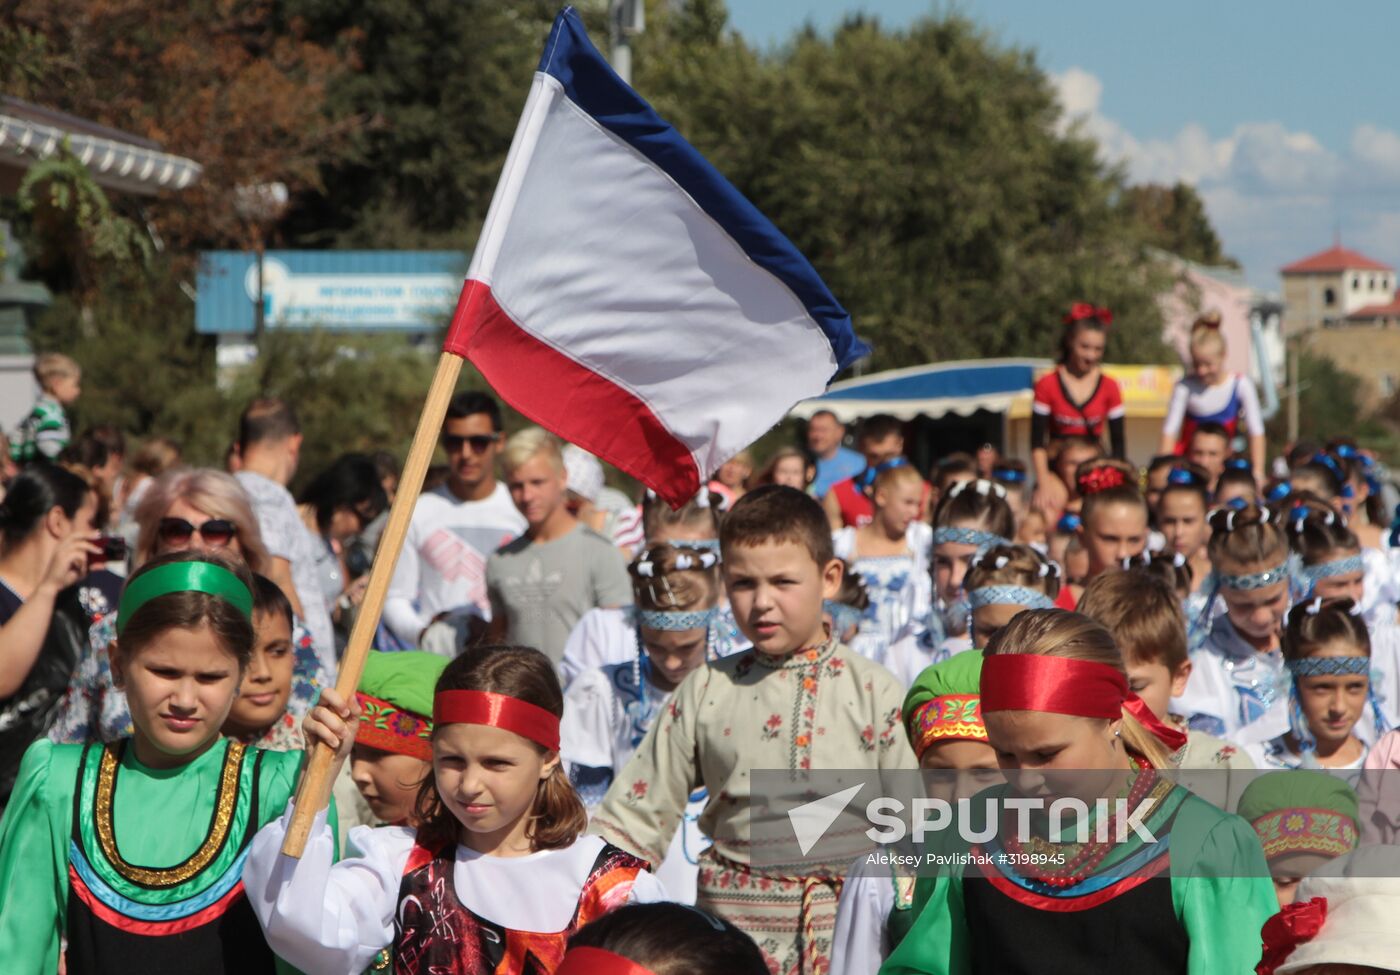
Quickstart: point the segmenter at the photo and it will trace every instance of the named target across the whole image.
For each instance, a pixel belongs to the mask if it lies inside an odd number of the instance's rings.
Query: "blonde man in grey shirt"
[[[488,640],[535,647],[559,665],[569,633],[584,613],[593,608],[613,608],[632,603],[631,587],[623,556],[609,540],[581,524],[566,508],[567,477],[560,440],[538,427],[530,427],[509,438],[502,453],[505,480],[514,504],[528,524],[524,534],[498,549],[487,561],[486,578],[492,613]]]

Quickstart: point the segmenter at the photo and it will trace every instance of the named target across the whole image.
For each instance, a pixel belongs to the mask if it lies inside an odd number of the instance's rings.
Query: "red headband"
[[[981,706],[984,714],[1008,710],[1039,711],[1094,718],[1119,719],[1129,692],[1126,680],[1122,673],[1110,665],[1064,657],[1014,653],[992,655],[985,658],[980,680]]]
[[[437,693],[434,699],[434,726],[439,727],[447,724],[460,723],[486,725],[507,730],[533,741],[550,751],[558,751],[560,747],[560,719],[549,711],[520,699],[497,693],[469,690],[450,690]]]
[[[560,965],[555,971],[555,975],[655,975],[651,970],[627,958],[604,949],[589,947],[580,947],[569,950]]]
[[[1030,710],[1113,720],[1121,717],[1125,709],[1156,738],[1174,752],[1186,744],[1186,735],[1158,719],[1135,693],[1129,692],[1126,678],[1113,666],[1090,661],[1033,654],[996,654],[985,658],[981,678],[981,709],[984,714],[1004,710]]]

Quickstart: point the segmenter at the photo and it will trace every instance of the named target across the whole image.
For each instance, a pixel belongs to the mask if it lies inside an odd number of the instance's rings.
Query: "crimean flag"
[[[577,13],[568,7],[555,18],[444,344],[444,350],[471,360],[504,399],[533,421],[630,473],[672,504],[684,503],[724,461],[762,435],[799,400],[820,394],[834,375],[870,350],[854,335],[849,316],[794,245],[611,69],[589,40]]]

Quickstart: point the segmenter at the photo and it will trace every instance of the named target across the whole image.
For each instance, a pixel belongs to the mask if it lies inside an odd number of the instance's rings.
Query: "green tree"
[[[1220,240],[1208,218],[1203,201],[1194,188],[1179,181],[1172,186],[1149,184],[1131,186],[1124,190],[1119,201],[1119,208],[1136,226],[1143,242],[1194,262],[1205,265],[1239,267],[1238,262],[1223,253]]]
[[[1094,142],[1055,133],[1060,112],[1049,80],[1030,52],[1000,46],[967,19],[953,15],[925,19],[902,31],[885,30],[872,18],[853,16],[828,37],[808,29],[775,53],[760,54],[716,26],[722,6],[714,0],[691,0],[646,36],[637,71],[638,88],[806,253],[875,347],[874,368],[977,356],[1053,354],[1062,310],[1077,299],[1108,305],[1118,315],[1109,356],[1118,361],[1165,361],[1156,295],[1170,280],[1143,251],[1116,199],[1123,190],[1122,175],[1097,161]]]
[[[1331,358],[1305,351],[1298,362],[1299,390],[1299,439],[1320,443],[1342,432],[1393,459],[1397,458],[1394,426],[1400,419],[1399,399],[1370,416],[1362,409],[1358,396],[1361,381],[1357,376],[1339,367]],[[1281,452],[1288,444],[1288,405],[1286,399],[1279,411],[1266,426],[1272,452]]]
[[[334,46],[356,69],[329,93],[328,109],[333,116],[363,118],[345,154],[324,158],[321,170],[322,192],[301,198],[282,227],[288,239],[299,246],[430,248],[467,248],[475,237],[487,209],[548,30],[559,5],[555,0],[518,0],[507,5],[496,0],[288,0],[287,9],[314,42]],[[583,5],[595,28],[601,28],[600,2]]]

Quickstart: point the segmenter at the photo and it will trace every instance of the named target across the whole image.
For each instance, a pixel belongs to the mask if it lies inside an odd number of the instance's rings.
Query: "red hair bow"
[[[1086,302],[1076,302],[1071,307],[1069,311],[1063,318],[1063,323],[1069,325],[1080,321],[1095,320],[1105,327],[1111,326],[1113,319],[1113,313],[1107,307],[1098,307]]]
[[[1307,901],[1294,903],[1284,907],[1264,924],[1262,929],[1263,945],[1263,955],[1255,970],[1256,975],[1272,975],[1288,958],[1297,946],[1313,939],[1322,929],[1327,913],[1327,902],[1325,897],[1316,897]]]
[[[1109,489],[1123,486],[1127,481],[1127,475],[1120,469],[1113,466],[1106,465],[1092,469],[1079,478],[1078,485],[1080,494],[1086,497]]]

